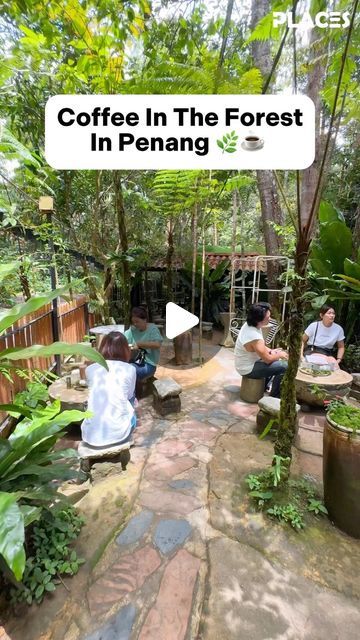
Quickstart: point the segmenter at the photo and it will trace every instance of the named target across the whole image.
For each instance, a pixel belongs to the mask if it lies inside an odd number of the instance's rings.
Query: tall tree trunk
[[[228,0],[227,5],[226,15],[222,35],[222,39],[219,57],[218,63],[216,71],[215,76],[213,91],[214,94],[217,94],[220,82],[221,77],[221,73],[223,66],[224,61],[227,42],[229,31],[232,13],[234,4],[234,0]]]
[[[305,303],[303,296],[307,287],[306,278],[305,280],[308,257],[308,247],[309,243],[307,239],[302,236],[297,241],[295,260],[295,271],[298,277],[294,281],[292,287],[292,293],[290,303],[290,321],[288,341],[288,351],[289,355],[288,368],[282,383],[279,424],[274,449],[275,454],[287,458],[291,461],[292,457],[292,444],[294,439],[296,428],[296,391],[295,380],[298,370],[303,331]],[[288,468],[290,471],[290,463]]]
[[[191,296],[191,313],[195,315],[195,304],[196,282],[196,277],[197,255],[198,233],[198,227],[197,229],[198,221],[198,204],[194,203],[192,215],[192,273]]]
[[[218,244],[218,229],[217,224],[218,223],[214,222],[213,229],[213,242],[214,246],[217,246]]]
[[[314,101],[316,116],[315,126],[316,146],[315,161],[309,168],[303,171],[302,176],[300,207],[298,214],[298,234],[295,255],[295,275],[291,300],[290,324],[288,340],[289,359],[287,371],[282,384],[279,426],[274,449],[276,454],[291,460],[292,456],[291,446],[295,435],[296,425],[296,402],[295,383],[299,362],[304,324],[304,313],[306,304],[304,298],[307,287],[306,275],[310,249],[321,196],[325,165],[321,177],[320,172],[324,151],[323,137],[320,133],[321,102],[320,93],[324,76],[323,69],[323,62],[319,62],[320,54],[319,49],[314,44],[317,37],[315,28],[311,36],[311,45],[310,49],[312,53],[307,89],[307,94]],[[329,165],[330,153],[326,161]]]
[[[238,205],[238,190],[234,189],[232,196],[232,204],[233,208],[232,221],[232,230],[231,263],[230,290],[230,303],[229,307],[230,317],[230,323],[232,318],[232,315],[235,311],[235,264],[236,242],[237,223]]]
[[[118,243],[116,251],[118,254],[121,250],[123,257],[121,269],[121,273],[123,296],[123,311],[125,324],[128,324],[130,320],[130,292],[131,274],[129,264],[125,257],[129,247],[126,226],[126,219],[123,196],[121,176],[121,171],[112,171],[115,202],[115,211],[117,220],[118,232]],[[112,292],[114,281],[114,273],[112,273],[112,277],[106,290],[109,299]]]
[[[261,208],[265,246],[267,255],[281,255],[282,251],[282,239],[276,233],[269,222],[274,222],[279,225],[284,225],[284,218],[280,203],[275,179],[272,171],[264,170],[256,171]],[[270,40],[254,41],[252,44],[252,53],[255,65],[260,70],[265,81],[269,75],[272,67]],[[252,0],[252,11],[251,28],[253,29],[258,22],[271,11],[270,0]],[[269,262],[267,266],[267,280],[269,289],[278,289],[277,280],[279,273],[279,268],[278,263],[273,262]],[[269,293],[269,300],[275,307],[279,307],[279,302],[278,295],[274,293]]]
[[[205,215],[204,213],[202,218],[201,235],[202,244],[201,265],[201,271],[200,294],[200,309],[199,316],[200,320],[199,325],[199,365],[202,366],[203,362],[202,338],[203,328],[204,301],[204,285],[205,263],[206,258],[205,245]]]
[[[324,77],[323,68],[323,60],[318,60],[321,58],[319,49],[315,47],[315,42],[319,37],[317,33],[317,29],[312,29],[311,34],[309,49],[312,53],[313,60],[310,63],[310,68],[306,93],[313,101],[315,106],[315,132],[316,140],[315,159],[313,164],[302,172],[301,194],[300,207],[300,221],[302,229],[306,224],[312,207],[319,175],[323,145],[323,136],[320,131],[321,103],[320,91]],[[321,191],[320,188],[316,199],[315,208],[318,209]],[[317,220],[315,216],[314,223]]]
[[[356,260],[357,258],[360,247],[360,205],[358,205],[355,214],[355,225],[353,231],[353,260]]]
[[[166,281],[167,297],[169,301],[172,301],[174,297],[173,292],[173,266],[174,244],[174,225],[172,220],[169,220],[167,227],[167,243],[166,266]]]

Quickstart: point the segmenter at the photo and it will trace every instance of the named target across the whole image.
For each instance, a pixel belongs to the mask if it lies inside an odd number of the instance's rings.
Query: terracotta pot
[[[355,433],[350,429],[334,422],[328,415],[325,422],[323,445],[323,466],[324,502],[329,514],[330,519],[334,522],[339,529],[356,538],[360,538],[360,432]]]

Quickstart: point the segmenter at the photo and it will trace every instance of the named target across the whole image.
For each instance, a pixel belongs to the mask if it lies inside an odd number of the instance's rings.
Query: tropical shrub
[[[343,402],[335,402],[329,404],[328,410],[328,414],[329,418],[338,424],[353,430],[355,433],[360,431],[360,409],[354,406],[346,404]]]
[[[283,523],[289,524],[293,528],[298,531],[304,528],[306,523],[306,518],[309,513],[316,515],[323,515],[327,514],[326,508],[317,496],[315,487],[304,478],[290,479],[287,483],[283,483],[283,478],[286,477],[287,469],[286,464],[288,459],[275,455],[272,466],[258,474],[249,474],[245,479],[248,489],[248,493],[257,510],[264,511],[266,515]]]
[[[360,372],[360,342],[350,344],[346,346],[345,351],[343,362],[343,365],[346,370],[352,372]]]
[[[63,499],[57,491],[57,486],[60,481],[75,476],[71,466],[76,454],[73,450],[54,451],[54,446],[64,433],[64,428],[71,423],[82,420],[87,414],[79,411],[60,411],[60,402],[56,401],[48,406],[44,406],[46,395],[43,387],[33,386],[17,395],[16,402],[0,405],[0,411],[6,411],[18,418],[22,418],[8,440],[0,439],[0,563],[14,580],[20,581],[23,575],[25,567],[25,528],[40,518],[47,509],[55,508]],[[57,342],[49,345],[32,345],[28,347],[9,348],[0,352],[0,373],[11,379],[15,370],[13,362],[38,356],[67,355],[79,354],[106,367],[106,363],[102,356],[89,345]],[[35,296],[0,313],[0,335],[21,318],[39,309],[59,295],[63,295],[64,291],[60,289],[46,294]],[[19,265],[15,263],[0,264],[0,287],[4,278],[15,272]]]
[[[53,592],[60,581],[60,575],[72,575],[76,574],[80,566],[84,562],[83,558],[78,558],[75,550],[70,547],[79,534],[84,521],[71,505],[54,512],[44,511],[38,522],[31,527],[31,532],[28,538],[27,546],[29,551],[25,566],[22,582],[23,588],[19,589],[15,587],[10,588],[10,596],[13,603],[24,601],[30,605],[34,602],[40,603],[48,592]]]
[[[319,215],[319,236],[312,246],[310,263],[312,270],[309,275],[312,290],[307,295],[314,309],[318,309],[326,302],[330,302],[334,306],[339,321],[343,326],[348,340],[356,331],[359,315],[360,291],[360,251],[357,260],[353,260],[353,245],[352,230],[346,225],[343,214],[331,204],[323,201],[320,206]]]
[[[229,260],[223,260],[213,270],[206,261],[204,267],[204,309],[203,316],[204,320],[212,322],[219,322],[219,313],[228,309],[228,301],[230,285],[229,276],[225,276],[225,272],[229,267]],[[197,313],[199,312],[199,308],[201,285],[202,261],[198,255],[196,264],[195,285],[195,299],[197,307]],[[185,269],[180,273],[180,279],[191,292],[192,272],[192,267],[190,263],[185,265]]]
[[[60,401],[56,401],[49,406],[33,409],[11,405],[25,415],[8,439],[0,439],[0,554],[17,580],[21,580],[25,567],[25,528],[42,516],[44,510],[51,510],[64,500],[57,490],[59,482],[76,476],[77,472],[71,468],[77,453],[71,449],[54,451],[54,445],[64,434],[64,428],[73,422],[82,420],[88,414],[80,411],[68,411],[60,412]],[[0,405],[1,411],[5,405]]]

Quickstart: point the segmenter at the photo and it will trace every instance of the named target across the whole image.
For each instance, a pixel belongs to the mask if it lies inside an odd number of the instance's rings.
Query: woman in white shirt
[[[339,365],[343,357],[345,348],[344,343],[345,336],[342,327],[334,322],[335,318],[335,309],[328,305],[323,305],[319,311],[320,320],[312,323],[306,328],[303,337],[303,344],[304,354],[307,355],[314,353],[322,354],[328,357],[329,361],[335,361]]]
[[[136,369],[129,363],[130,351],[126,338],[122,333],[114,331],[105,336],[102,341],[99,350],[107,362],[108,370],[96,363],[89,365],[86,370],[86,376],[89,388],[88,410],[93,413],[93,417],[84,419],[81,428],[83,441],[89,445],[102,447],[120,443],[129,440],[131,432],[136,427],[136,418],[133,406],[135,397]]]
[[[267,303],[258,303],[250,306],[247,316],[247,320],[241,328],[235,346],[235,366],[238,373],[244,377],[256,379],[265,378],[267,381],[273,377],[271,396],[276,397],[280,397],[280,387],[283,376],[286,372],[288,355],[287,352],[281,349],[269,349],[265,344],[261,328],[268,324],[270,317],[270,312],[271,306]]]

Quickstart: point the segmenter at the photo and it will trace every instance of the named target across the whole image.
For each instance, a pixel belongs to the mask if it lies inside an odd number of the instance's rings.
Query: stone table
[[[353,379],[352,375],[340,369],[334,370],[329,376],[314,376],[304,373],[299,369],[295,380],[296,390],[296,394],[298,402],[314,406],[324,407],[324,399],[335,399],[337,395],[345,399],[349,394]],[[313,385],[316,385],[322,393],[314,393]]]
[[[96,336],[96,348],[98,349],[100,345],[102,338],[106,335],[113,331],[124,333],[125,329],[125,324],[113,324],[109,325],[104,325],[93,327],[88,331]]]
[[[60,378],[51,384],[48,389],[50,398],[53,400],[61,400],[61,410],[80,410],[82,411],[86,409],[89,392],[88,387],[80,387],[76,384],[70,388],[67,387],[65,378]]]

